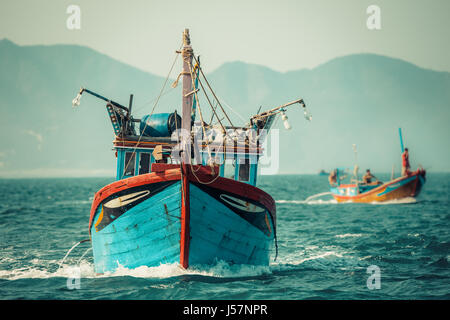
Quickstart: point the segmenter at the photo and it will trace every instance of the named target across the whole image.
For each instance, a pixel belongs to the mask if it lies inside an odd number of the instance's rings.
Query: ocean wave
[[[355,237],[360,237],[364,234],[357,233],[359,234],[354,234],[346,233],[348,234],[343,234],[335,235],[336,238],[340,238]]]
[[[163,264],[154,267],[142,266],[132,269],[119,265],[115,271],[102,274],[97,274],[94,269],[94,263],[83,260],[78,265],[64,264],[57,268],[59,261],[40,261],[34,258],[31,266],[8,270],[0,270],[0,279],[8,280],[31,279],[68,278],[99,278],[124,277],[165,279],[174,277],[187,276],[195,276],[219,278],[242,278],[255,277],[272,274],[273,272],[288,271],[293,267],[298,266],[304,263],[319,260],[340,259],[344,257],[345,252],[330,251],[312,252],[308,254],[292,254],[282,257],[268,265],[260,266],[240,264],[230,264],[224,261],[220,260],[211,265],[195,265],[191,266],[187,269],[182,268],[179,263]]]
[[[339,203],[334,199],[332,199],[326,200],[319,199],[317,200],[276,200],[276,203],[287,204],[302,204],[315,205],[320,204],[318,205],[325,204],[335,204]]]
[[[54,202],[53,205],[57,206],[61,206],[61,205],[65,206],[69,206],[76,205],[74,206],[80,205],[91,204],[92,202],[92,200],[88,199],[90,200],[63,200]]]
[[[272,264],[271,267],[277,270],[281,271],[285,268],[289,269],[290,267],[294,266],[298,266],[305,263],[305,262],[309,262],[317,260],[323,260],[330,259],[339,258],[339,259],[344,257],[345,252],[339,252],[332,250],[327,251],[307,253],[292,253],[286,256],[280,258],[277,262]]]

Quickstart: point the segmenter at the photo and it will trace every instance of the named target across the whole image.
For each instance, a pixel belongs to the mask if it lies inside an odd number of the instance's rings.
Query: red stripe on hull
[[[180,264],[184,269],[188,268],[189,264],[189,257],[190,225],[190,210],[189,181],[188,177],[189,173],[189,166],[185,164],[183,166],[182,180],[181,187],[182,185],[181,200],[181,224],[180,247]]]

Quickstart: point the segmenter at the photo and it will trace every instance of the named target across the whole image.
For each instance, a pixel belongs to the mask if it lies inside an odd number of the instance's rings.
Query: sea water
[[[327,176],[314,175],[261,176],[257,185],[270,194],[277,201],[278,258],[267,266],[232,265],[219,261],[213,265],[184,270],[176,264],[168,264],[155,267],[142,267],[130,270],[121,266],[112,274],[96,275],[89,241],[74,248],[61,265],[62,259],[78,241],[89,238],[88,225],[91,202],[96,191],[114,179],[107,178],[13,179],[0,181],[0,299],[238,299],[419,299],[450,299],[450,174],[428,174],[426,183],[419,197],[385,204],[367,204],[337,203],[328,194],[305,202],[308,197],[328,190]],[[387,181],[389,176],[376,174]]]

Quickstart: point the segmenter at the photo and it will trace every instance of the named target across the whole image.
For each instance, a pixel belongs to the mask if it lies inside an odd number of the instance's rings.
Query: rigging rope
[[[211,118],[209,122],[209,126],[213,125],[212,124],[213,119],[215,114],[215,111],[217,107],[217,103],[216,101],[216,106],[211,109],[213,109],[213,113],[211,114]]]
[[[162,97],[169,93],[173,92],[174,88],[172,87],[171,87],[165,91],[159,96],[152,99],[146,102],[142,105],[134,109],[134,112],[140,111],[141,110],[149,104]]]
[[[218,103],[222,111],[227,118],[233,128],[234,126],[230,119],[224,110],[220,102],[215,93],[212,89],[206,77],[203,72],[203,71],[199,64],[199,69],[208,87]],[[193,57],[197,64],[198,62],[194,55]]]
[[[228,104],[226,102],[222,97],[219,97],[224,105],[228,108],[242,120],[245,122],[246,121],[248,121],[243,117],[237,112]]]
[[[200,120],[203,133],[206,139],[206,131],[205,127],[202,113],[198,97],[197,90],[195,90],[195,85],[194,81],[193,68],[191,63],[187,58],[185,60],[189,66],[189,70],[191,77],[191,81],[194,89],[193,93],[196,100],[197,105],[199,112]],[[192,164],[191,160],[189,164],[190,165],[191,171],[194,176],[198,182],[205,185],[210,184],[216,181],[220,176],[218,171],[217,174],[212,180],[208,182],[204,182],[200,180],[196,173],[198,171],[202,168],[200,165],[196,171]],[[206,143],[209,157],[208,161],[212,171],[213,176],[215,173],[213,165],[211,161],[212,159],[210,147],[209,142],[206,140]],[[183,176],[183,171],[181,166],[181,171]],[[201,70],[200,66],[198,65],[199,70]],[[211,105],[209,98],[208,101]],[[198,82],[201,84],[201,81]],[[204,90],[203,85],[202,88]],[[206,97],[206,92],[205,95]]]
[[[330,195],[333,193],[329,192],[324,192],[322,193],[316,194],[309,197],[304,200],[305,204],[306,203],[311,200],[315,198],[320,197],[326,195]]]
[[[150,114],[147,119],[151,118],[152,115],[161,97],[174,66],[180,53],[179,49],[178,51],[177,49],[176,54],[176,55],[168,74],[167,75],[162,88]],[[139,138],[133,150],[132,155],[126,164],[122,173],[121,179],[122,179],[130,163],[130,161],[136,156],[132,156],[136,154],[136,150],[142,137],[145,130],[148,124],[148,120],[147,120],[144,127],[139,136]],[[182,46],[181,44],[180,49],[181,50]],[[176,118],[175,121],[176,123]]]
[[[196,99],[197,105],[199,112],[200,120],[202,129],[205,139],[207,138],[206,131],[205,126],[204,128],[204,123],[202,114],[198,97],[197,92],[198,91],[194,90],[194,98]],[[189,67],[189,71],[191,75],[191,81],[194,88],[195,88],[194,79],[192,70],[192,66],[190,62],[191,61],[185,61],[188,63]],[[211,152],[210,148],[209,143],[210,142],[206,141],[207,148],[209,157],[208,162],[211,160]]]
[[[77,264],[80,264],[81,261],[84,256],[91,250],[92,250],[92,247],[89,247],[83,254],[78,261]]]
[[[204,88],[201,80],[199,78],[199,82],[202,88],[204,94],[207,99],[207,100],[211,107],[213,114],[211,118],[210,124],[211,123],[214,115],[215,115],[218,120],[218,122],[220,125],[222,129],[222,133],[225,134],[226,132],[226,131],[222,123],[220,118],[218,116],[215,110],[216,110],[212,104],[207,94],[205,89]]]

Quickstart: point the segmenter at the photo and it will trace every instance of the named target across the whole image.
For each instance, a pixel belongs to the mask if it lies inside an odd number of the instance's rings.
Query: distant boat
[[[323,170],[320,170],[318,174],[321,176],[328,176],[329,174],[329,173],[322,169]]]
[[[342,184],[341,182],[344,178],[344,170],[340,169],[336,169],[332,172],[334,175],[334,184],[331,180],[332,173],[329,179],[331,185],[330,194],[339,202],[357,202],[361,203],[382,202],[395,200],[399,200],[407,198],[414,198],[418,196],[426,180],[426,171],[420,167],[414,172],[407,171],[406,174],[398,178],[394,178],[394,166],[392,171],[391,180],[385,183],[378,181],[371,183],[361,183],[358,179],[358,165],[356,164],[354,169],[352,183],[350,184]],[[401,128],[399,128],[399,133],[400,143],[402,154],[404,151],[403,140]],[[355,161],[357,161],[357,154],[356,145],[353,143],[353,150],[355,154]]]
[[[414,172],[413,172],[408,175],[397,178],[385,183],[359,184],[339,184],[330,188],[331,195],[339,202],[356,202],[361,203],[382,202],[394,200],[399,200],[410,197],[414,198],[418,196],[425,182],[426,171],[422,169],[418,169]],[[339,181],[339,169],[338,172],[338,177],[337,181]]]
[[[241,127],[222,124],[225,117],[231,123],[202,72],[199,59],[194,56],[190,43],[189,30],[183,32],[183,48],[176,53],[183,57],[183,69],[179,76],[183,85],[181,102],[182,106],[182,118],[175,112],[152,114],[136,120],[131,116],[132,96],[128,108],[83,87],[72,103],[77,106],[82,93],[86,92],[105,101],[115,136],[113,143],[117,159],[116,181],[102,188],[95,194],[90,213],[89,230],[93,251],[95,271],[99,273],[111,272],[120,266],[132,269],[142,266],[157,266],[168,263],[177,263],[184,268],[194,265],[211,264],[218,260],[240,264],[268,265],[274,243],[276,251],[276,203],[269,194],[256,187],[258,171],[258,161],[262,155],[261,135],[269,130],[277,115],[281,114],[287,127],[286,107],[299,103],[307,113],[303,100],[299,99],[251,117],[249,123]],[[207,123],[203,120],[197,94],[201,88],[212,110],[211,122]],[[139,123],[139,134],[134,127],[134,123]],[[211,132],[217,132],[217,136],[207,135]],[[186,130],[180,136],[178,129]],[[224,115],[218,116],[220,109]],[[196,114],[201,118],[196,122]],[[195,139],[200,132],[200,139]]]

